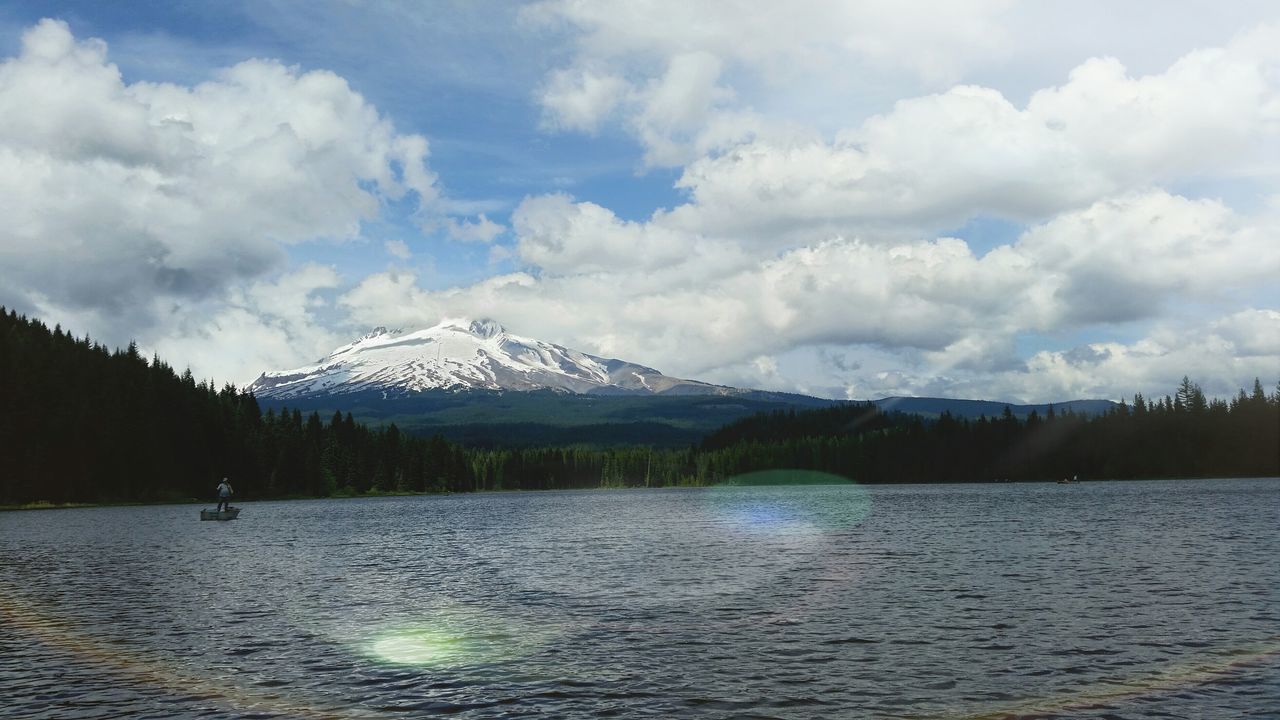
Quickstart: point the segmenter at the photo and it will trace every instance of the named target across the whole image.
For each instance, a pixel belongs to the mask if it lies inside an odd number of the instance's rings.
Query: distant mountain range
[[[990,418],[1001,416],[1007,406],[1016,417],[1023,418],[1034,412],[1043,417],[1052,409],[1056,413],[1072,413],[1091,416],[1105,413],[1116,405],[1114,401],[1097,399],[1087,400],[1074,400],[1042,404],[1014,404],[995,401],[921,397],[888,397],[872,401],[884,412],[899,412],[937,418],[945,411],[958,418],[975,419],[982,416]]]
[[[795,394],[736,388],[667,376],[652,368],[619,359],[600,358],[555,344],[511,334],[493,320],[447,320],[432,327],[409,332],[379,328],[310,365],[289,370],[265,372],[248,387],[265,407],[324,412],[349,412],[365,422],[393,422],[410,432],[433,433],[476,445],[654,444],[672,446],[698,442],[703,435],[739,418],[761,412],[830,406],[840,401]],[[1015,405],[991,401],[893,397],[872,401],[883,410],[934,416],[947,412],[959,418],[999,417],[1007,406],[1019,417],[1048,411],[1049,405]],[[1077,400],[1053,404],[1057,412],[1100,414],[1114,404],[1105,400]]]

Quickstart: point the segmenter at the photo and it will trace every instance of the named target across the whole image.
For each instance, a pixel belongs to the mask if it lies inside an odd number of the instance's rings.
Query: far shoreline
[[[610,486],[531,489],[512,488],[508,489],[487,489],[461,492],[447,491],[430,492],[395,491],[319,496],[294,495],[258,498],[243,501],[247,503],[316,500],[343,500],[400,497],[421,497],[508,493],[534,493],[564,491],[623,491],[722,487],[718,485],[672,485],[668,486]],[[188,498],[140,501],[77,502],[57,503],[42,501],[20,504],[0,505],[0,512],[11,512],[118,507],[189,505],[211,505],[217,502]],[[1103,482],[1181,481],[1280,480],[1280,476],[1252,476],[1224,477],[1207,477],[1110,478],[1074,480],[1066,484],[1076,485]],[[884,486],[897,485],[964,485],[1063,484],[1057,480],[983,480],[985,481],[939,482],[851,482],[847,484]],[[788,485],[780,484],[774,487],[784,487]]]

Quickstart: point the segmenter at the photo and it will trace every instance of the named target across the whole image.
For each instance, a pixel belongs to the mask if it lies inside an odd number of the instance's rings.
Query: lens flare
[[[391,663],[415,665],[433,665],[446,664],[465,655],[462,639],[432,630],[404,631],[375,640],[371,648],[374,655]]]
[[[426,622],[402,624],[374,633],[373,638],[364,645],[365,655],[381,662],[402,665],[441,667],[498,662],[529,653],[549,639],[547,633],[529,630],[518,630],[501,620],[492,618],[453,616],[440,616]]]
[[[590,602],[612,602],[627,607],[679,606],[704,599],[751,592],[769,583],[798,564],[815,562],[826,556],[821,547],[864,520],[871,511],[871,496],[863,487],[837,475],[803,470],[775,470],[741,474],[713,487],[654,490],[653,502],[640,501],[628,493],[601,494],[569,507],[552,496],[531,506],[517,531],[521,557],[518,563],[503,561],[496,564],[503,576],[524,588]]]
[[[865,488],[840,475],[808,470],[766,470],[734,476],[712,487],[705,497],[708,512],[738,530],[747,533],[768,533],[782,535],[818,534],[850,528],[863,522],[871,512],[871,497]]]

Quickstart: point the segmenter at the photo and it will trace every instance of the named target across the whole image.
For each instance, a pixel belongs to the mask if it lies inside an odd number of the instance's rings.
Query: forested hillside
[[[935,421],[913,415],[885,414],[869,406],[762,415],[729,425],[704,439],[703,452],[717,472],[728,475],[765,467],[795,467],[831,472],[867,482],[960,482],[1002,480],[1046,480],[1077,476],[1094,479],[1255,476],[1280,476],[1280,388],[1269,397],[1256,379],[1251,393],[1242,390],[1231,400],[1208,400],[1196,384],[1185,377],[1176,394],[1155,402],[1136,395],[1132,404],[1122,403],[1105,415],[1087,416],[1049,410],[1043,418],[1036,412],[1022,421],[1007,410],[999,417],[964,420],[945,413]]]
[[[654,447],[677,448],[699,443],[704,435],[734,420],[775,409],[803,409],[833,405],[835,401],[796,395],[750,391],[729,395],[577,394],[558,390],[502,391],[474,389],[463,392],[439,389],[395,394],[374,390],[283,399],[258,398],[263,410],[287,407],[328,417],[338,410],[353,414],[356,421],[372,425],[396,423],[402,432],[419,435],[438,435],[467,446],[489,448],[645,445]]]
[[[316,414],[304,419],[300,412],[261,413],[254,397],[227,385],[220,389],[194,379],[188,371],[180,375],[158,358],[148,362],[133,346],[116,352],[0,308],[0,503],[144,501],[211,497],[219,478],[229,476],[241,497],[331,494],[342,491],[363,492],[371,489],[470,489],[467,457],[459,447],[440,440],[403,437],[395,427],[368,429],[339,414],[324,422]]]
[[[901,482],[1082,479],[1167,477],[1280,476],[1280,388],[1268,397],[1259,381],[1230,400],[1209,399],[1187,378],[1173,395],[1153,402],[1139,396],[1098,417],[1050,411],[1020,419],[1008,410],[998,417],[973,420],[886,413],[870,404],[848,404],[812,410],[762,413],[736,421],[706,436],[700,445],[675,449],[636,445],[606,449],[550,447],[468,449],[437,436],[426,438],[402,433],[395,424],[370,429],[338,411],[327,417],[288,409],[262,411],[254,397],[231,386],[219,388],[140,355],[134,346],[116,352],[0,308],[0,504],[181,500],[209,498],[220,477],[230,477],[240,499],[401,491],[418,492],[716,484],[743,473],[766,469],[807,469],[833,473],[860,482]]]

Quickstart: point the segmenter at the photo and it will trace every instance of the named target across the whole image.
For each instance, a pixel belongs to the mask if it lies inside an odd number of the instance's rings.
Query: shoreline
[[[249,499],[244,502],[272,502],[289,501],[367,499],[385,497],[405,497],[461,495],[499,493],[528,493],[566,491],[618,491],[689,488],[694,487],[714,488],[718,485],[676,485],[672,486],[612,486],[551,488],[541,489],[488,489],[463,492],[431,492],[397,491],[360,494],[344,494],[321,496],[292,495]],[[46,501],[18,504],[0,504],[0,512],[12,512],[93,508],[174,505],[206,505],[215,501],[188,498],[145,501],[81,502],[53,503]],[[1264,480],[1280,480],[1280,476],[1255,476],[1221,477],[1208,477],[1112,478],[1075,480],[1068,483],[1073,485],[1103,482],[1181,481],[1206,481],[1255,479]],[[922,483],[862,482],[850,481],[850,484],[867,485],[910,485],[1061,484],[1058,480],[987,480],[983,481]]]

